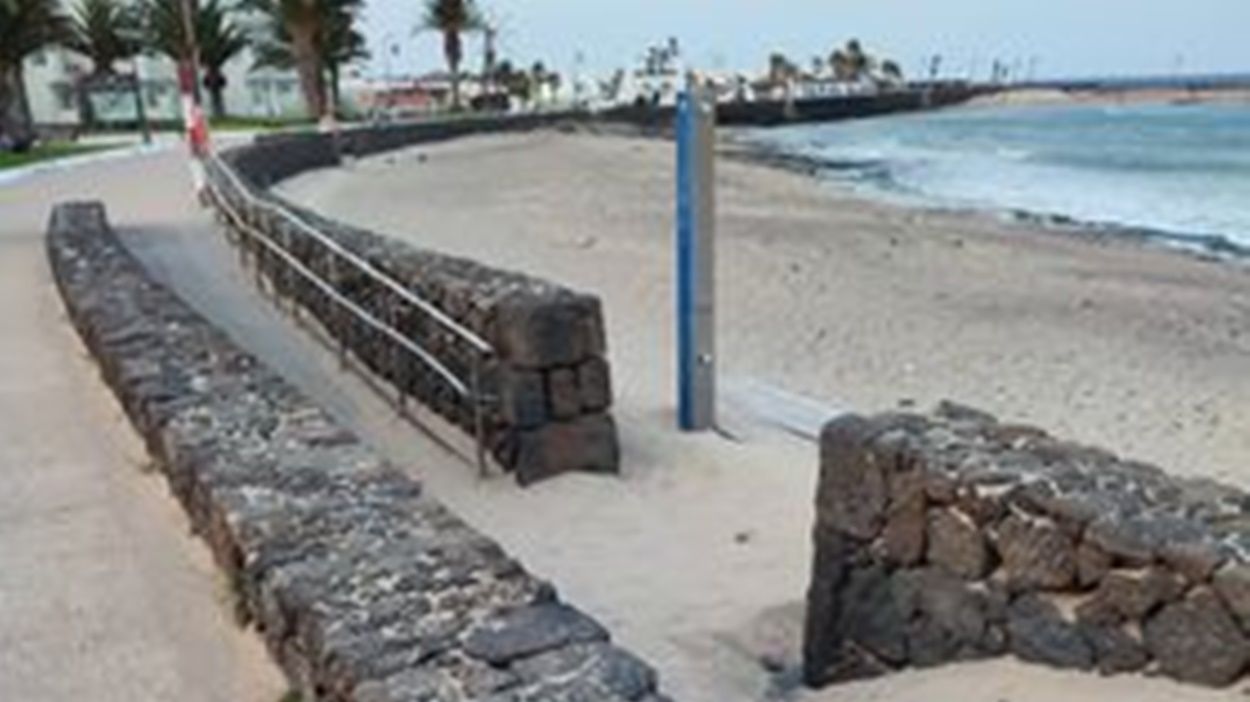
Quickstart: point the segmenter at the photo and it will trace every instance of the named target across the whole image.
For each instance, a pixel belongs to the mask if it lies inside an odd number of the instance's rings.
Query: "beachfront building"
[[[147,118],[153,121],[176,121],[182,119],[175,64],[164,56],[139,56],[134,59],[120,62],[114,67],[123,80],[114,81],[112,88],[91,90],[91,106],[96,122],[103,124],[136,122],[138,112],[130,76],[139,75],[141,88],[140,92]],[[52,47],[36,53],[28,58],[24,66],[25,82],[32,115],[36,124],[46,128],[68,129],[82,126],[83,119],[81,81],[90,71],[88,59],[64,48]],[[245,51],[224,67],[225,80],[224,99],[227,115],[257,118],[278,118],[302,116],[305,108],[294,72],[253,67],[254,59],[250,51]]]

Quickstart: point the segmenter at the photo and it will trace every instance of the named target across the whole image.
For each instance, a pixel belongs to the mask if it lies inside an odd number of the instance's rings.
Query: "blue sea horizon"
[[[747,130],[746,140],[783,154],[800,157],[818,165],[822,175],[853,187],[857,192],[911,205],[996,211],[1054,224],[1134,231],[1175,245],[1219,255],[1250,255],[1250,103],[1203,103],[1195,104],[1093,104],[967,107],[865,120]]]

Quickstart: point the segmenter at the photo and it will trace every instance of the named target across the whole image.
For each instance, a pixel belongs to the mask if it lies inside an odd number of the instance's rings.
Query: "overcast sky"
[[[814,54],[827,55],[833,45],[855,35],[871,53],[895,58],[909,74],[917,74],[929,55],[942,54],[947,73],[985,77],[995,57],[1018,62],[1023,71],[1034,57],[1039,78],[1183,72],[1250,72],[1250,0],[909,0],[479,0],[480,5],[501,28],[500,55],[526,66],[538,58],[564,72],[571,72],[579,53],[588,72],[635,66],[647,45],[677,36],[690,64],[707,69],[761,70],[770,52],[778,49],[806,66]],[[441,67],[441,43],[436,33],[413,33],[423,0],[366,0],[366,28],[374,58],[369,68],[376,74],[423,72]],[[466,67],[476,70],[480,63],[480,47],[471,40]],[[398,44],[397,56],[384,49]]]

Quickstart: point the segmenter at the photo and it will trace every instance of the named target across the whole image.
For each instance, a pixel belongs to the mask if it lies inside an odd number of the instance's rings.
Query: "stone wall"
[[[342,152],[361,154],[483,131],[527,128],[552,123],[560,116],[545,115],[531,118],[481,119],[354,129],[337,135],[306,133],[275,135],[223,153],[222,161],[240,177],[251,196],[282,206],[427,301],[490,344],[497,354],[480,375],[488,402],[484,429],[490,454],[523,484],[566,471],[616,472],[620,463],[616,429],[610,413],[611,383],[600,299],[519,273],[495,269],[470,260],[434,253],[361,229],[342,224],[281,200],[265,188],[302,171],[338,164]],[[237,184],[212,163],[208,170],[211,182],[248,221],[335,285],[336,289],[381,319],[394,319],[410,337],[467,382],[472,375],[473,349],[416,313],[397,296],[339,264],[304,231],[241,196]],[[322,325],[372,370],[464,430],[474,432],[473,407],[424,366],[399,360],[385,337],[339,316],[336,309],[316,287],[284,278],[280,261],[262,250],[256,256],[261,272],[321,321]]]
[[[812,685],[886,673],[904,667],[1011,654],[1026,661],[1109,674],[1144,670],[1207,686],[1226,686],[1243,677],[1250,659],[1250,494],[1207,480],[1173,478],[1154,466],[1119,459],[1104,451],[1057,440],[1032,427],[1003,424],[982,413],[946,403],[931,415],[846,416],[829,423],[822,432],[814,558],[804,638],[804,678]]]
[[[70,317],[184,508],[232,585],[239,615],[256,626],[272,655],[305,700],[333,702],[538,702],[543,701],[662,702],[653,669],[612,642],[603,626],[558,598],[554,589],[423,492],[421,485],[388,465],[297,390],[236,345],[166,289],[151,281],[115,238],[98,203],[61,204],[52,212],[47,243],[51,265]]]

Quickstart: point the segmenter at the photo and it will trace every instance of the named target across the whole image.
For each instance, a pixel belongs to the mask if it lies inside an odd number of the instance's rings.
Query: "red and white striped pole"
[[[186,139],[190,157],[189,162],[193,184],[197,196],[203,196],[206,184],[202,158],[208,156],[211,146],[208,126],[198,98],[197,82],[199,73],[198,68],[198,42],[195,33],[195,9],[194,0],[182,0],[181,4],[184,34],[186,44],[184,58],[179,62],[177,70]]]

